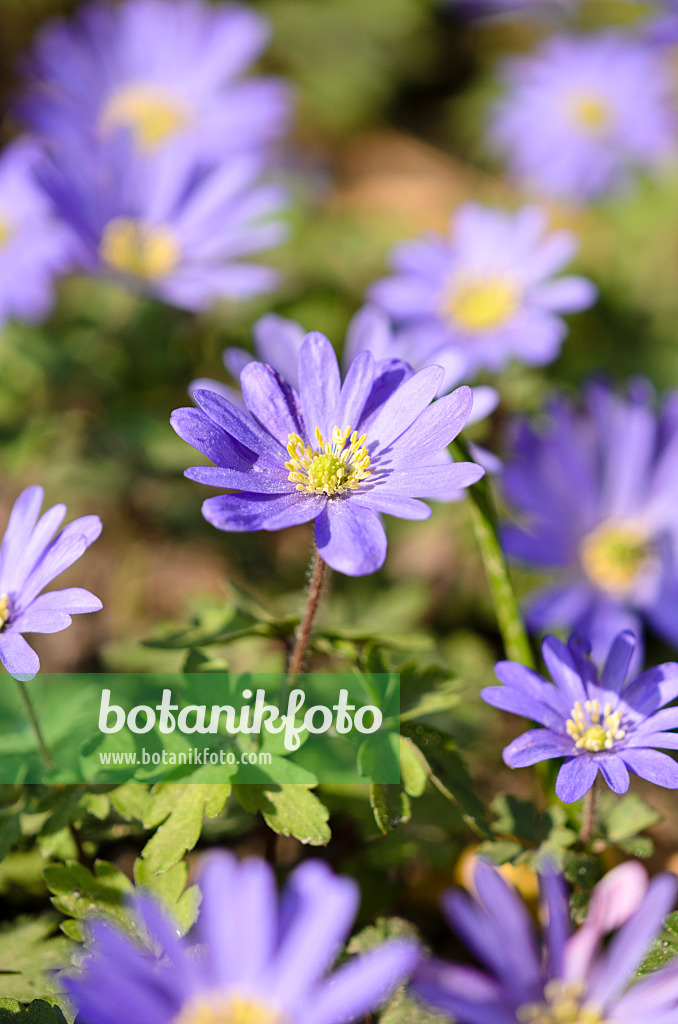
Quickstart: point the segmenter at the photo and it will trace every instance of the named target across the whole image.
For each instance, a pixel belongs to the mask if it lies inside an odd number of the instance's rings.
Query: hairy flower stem
[[[507,657],[530,668],[536,668],[534,654],[524,624],[499,536],[497,519],[487,479],[483,478],[467,490],[471,504],[474,529],[489,585],[499,628]],[[453,445],[454,456],[461,461],[473,461],[464,443],[458,437]]]
[[[583,845],[586,845],[591,839],[595,830],[597,822],[597,802],[598,788],[596,780],[587,794],[585,800],[582,826],[580,834],[580,838]]]
[[[52,756],[46,743],[34,709],[33,704],[25,684],[19,680],[15,680],[25,709],[38,743],[39,749],[46,768],[50,769],[54,768],[54,762]]]
[[[297,633],[296,639],[288,667],[288,673],[292,675],[300,673],[303,667],[314,621],[318,611],[326,568],[326,564],[316,549],[314,560],[306,608]]]

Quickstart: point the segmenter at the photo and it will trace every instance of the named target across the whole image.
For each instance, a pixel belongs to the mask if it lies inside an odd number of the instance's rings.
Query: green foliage
[[[157,829],[142,851],[146,871],[151,874],[159,874],[176,865],[199,840],[204,818],[213,818],[220,814],[230,793],[231,785],[167,783],[159,785],[153,789],[143,820],[144,826],[150,829]]]
[[[479,850],[497,864],[510,863],[518,864],[526,863],[538,868],[541,864],[552,863],[563,869],[565,863],[565,852],[577,842],[577,832],[568,827],[566,811],[562,805],[556,804],[541,812],[532,801],[522,800],[509,795],[498,794],[493,800],[491,806],[494,817],[491,828],[496,837],[482,844]]]
[[[670,915],[664,923],[663,933],[656,939],[638,971],[640,975],[648,974],[663,967],[678,956],[678,912]]]
[[[58,922],[56,915],[46,914],[39,918],[20,918],[0,930],[0,999],[11,999],[27,1002],[37,999],[50,998],[57,993],[57,985],[51,972],[68,964],[71,943],[63,936],[54,935]],[[52,1020],[45,1020],[44,1024],[53,1024]]]
[[[620,798],[611,793],[604,793],[599,799],[599,823],[603,838],[608,843],[617,847],[625,853],[634,857],[646,858],[652,855],[654,847],[651,837],[640,834],[661,820],[661,815],[648,804],[636,793],[630,793]]]
[[[70,862],[64,865],[52,864],[47,866],[44,873],[46,883],[52,895],[52,902],[56,909],[72,920],[63,921],[61,927],[68,937],[82,942],[84,934],[83,923],[97,915],[103,915],[131,932],[136,931],[133,915],[127,901],[134,891],[130,879],[111,863],[99,860],[94,863],[92,871],[77,862]]]
[[[330,841],[331,833],[328,823],[329,811],[308,786],[299,785],[269,786],[249,785],[245,786],[235,785],[234,793],[243,809],[252,814],[260,813],[268,826],[279,835],[295,837],[302,844],[314,846],[324,846]]]
[[[18,1000],[0,998],[0,1024],[65,1024],[66,1019],[60,1008],[42,999],[34,999],[29,1005],[23,1006]]]

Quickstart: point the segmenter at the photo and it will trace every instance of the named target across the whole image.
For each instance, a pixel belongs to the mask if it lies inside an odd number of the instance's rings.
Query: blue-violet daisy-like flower
[[[214,5],[198,0],[127,0],[120,4],[96,2],[84,7],[72,21],[59,20],[47,23],[39,33],[33,55],[26,63],[26,87],[17,109],[32,131],[49,141],[84,136],[91,142],[104,141],[121,129],[131,132],[137,153],[148,154],[173,141],[190,147],[207,157],[220,157],[267,146],[284,133],[289,123],[290,101],[287,85],[272,78],[242,76],[265,48],[270,32],[268,20],[245,4]]]
[[[678,789],[678,762],[657,748],[678,749],[678,719],[678,707],[665,707],[678,696],[678,663],[658,665],[629,680],[627,676],[636,641],[631,632],[623,632],[616,638],[600,676],[580,642],[573,640],[567,646],[552,636],[543,641],[542,652],[552,683],[521,664],[507,661],[498,663],[494,671],[503,686],[483,689],[481,696],[490,705],[537,721],[543,727],[523,733],[504,750],[503,757],[508,767],[517,768],[556,758],[565,758],[556,782],[556,793],[566,804],[578,800],[591,788],[600,771],[613,792],[626,793],[630,784],[629,770],[652,783],[671,789]]]
[[[400,356],[418,366],[432,361],[446,367],[444,389],[484,369],[499,371],[513,358],[529,364],[545,364],[555,359],[568,332],[561,315],[589,308],[598,295],[593,283],[579,276],[555,277],[570,262],[578,247],[573,233],[563,231],[547,233],[545,211],[529,205],[514,214],[468,202],[451,217],[449,237],[432,235],[396,246],[392,256],[394,274],[371,285],[369,299],[385,309],[395,321]]]
[[[678,973],[673,963],[637,980],[635,975],[654,939],[660,935],[663,921],[675,904],[678,880],[666,872],[650,880],[641,864],[631,861],[616,867],[595,886],[584,924],[574,931],[570,918],[566,881],[551,869],[540,874],[542,933],[538,933],[524,901],[493,867],[478,861],[474,878],[475,898],[454,890],[444,895],[443,908],[450,925],[481,965],[482,969],[429,959],[415,973],[413,988],[420,998],[452,1015],[459,1024],[613,1024],[673,1024],[678,1013]]]
[[[420,498],[446,500],[479,479],[485,471],[473,463],[440,462],[438,457],[467,422],[472,404],[471,390],[465,386],[433,403],[443,377],[443,369],[433,365],[416,373],[399,361],[377,364],[369,351],[356,357],[342,382],[334,347],[320,332],[306,335],[299,352],[296,390],[267,364],[252,361],[241,370],[240,381],[246,412],[214,391],[196,389],[192,395],[200,408],[175,410],[171,422],[178,435],[217,464],[187,469],[189,479],[242,492],[206,499],[202,514],[216,528],[228,531],[277,530],[315,520],[315,537],[320,555],[333,569],[354,577],[377,571],[385,561],[387,542],[380,513],[407,519],[427,519],[432,511]]]
[[[624,187],[635,170],[656,167],[675,151],[676,123],[671,100],[671,80],[662,56],[653,46],[620,33],[608,32],[601,35],[551,38],[535,54],[510,60],[505,71],[506,93],[494,110],[489,133],[496,148],[507,155],[510,170],[521,183],[547,194],[574,200],[587,200]]]
[[[72,587],[63,590],[41,593],[48,584],[73,564],[100,535],[102,527],[98,516],[90,515],[75,520],[54,536],[66,513],[66,505],[55,505],[40,516],[44,493],[40,486],[31,486],[22,492],[13,507],[0,549],[0,661],[11,675],[23,681],[33,678],[40,669],[38,656],[24,638],[23,633],[52,633],[61,631],[71,625],[71,615],[99,611],[102,606],[100,599],[82,588]]]
[[[149,898],[138,899],[136,907],[159,956],[152,956],[110,924],[96,923],[91,927],[91,953],[80,976],[63,979],[68,994],[85,1024],[118,1024],[122,1020],[153,1024],[348,1024],[377,1008],[412,971],[420,958],[416,944],[407,940],[392,940],[328,973],[348,935],[359,905],[359,890],[353,879],[337,876],[320,860],[309,860],[292,872],[279,900],[273,870],[261,859],[238,860],[226,853],[213,853],[206,856],[201,876],[202,901],[195,945],[179,938],[175,927]]]
[[[56,218],[35,177],[36,170],[41,160],[41,154],[36,146],[24,139],[8,146],[0,158],[0,327],[10,318],[31,322],[43,319],[52,308],[55,276],[68,270],[74,258],[72,236]]]
[[[92,274],[112,277],[126,286],[195,312],[203,310],[219,299],[237,301],[274,289],[279,275],[272,269],[246,259],[280,242],[287,232],[278,216],[287,199],[283,188],[261,180],[262,160],[257,156],[239,156],[209,168],[197,165],[189,146],[168,147],[143,162],[131,157],[128,139],[120,138],[108,145],[55,150],[42,172],[42,182],[60,215],[76,236],[78,265]]]
[[[503,477],[506,496],[521,518],[503,529],[507,554],[532,566],[555,570],[554,581],[531,597],[525,613],[531,630],[568,628],[591,641],[595,659],[603,661],[616,634],[627,628],[641,637],[643,619],[672,644],[678,643],[678,505],[676,501],[676,475],[678,471],[678,394],[670,393],[658,414],[653,410],[654,394],[649,383],[637,379],[629,386],[627,398],[619,397],[603,383],[586,386],[581,410],[563,398],[551,404],[546,425],[536,427],[520,422]]]

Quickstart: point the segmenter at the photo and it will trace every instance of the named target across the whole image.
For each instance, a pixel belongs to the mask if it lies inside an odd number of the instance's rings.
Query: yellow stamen
[[[566,982],[559,979],[554,979],[546,984],[544,991],[544,1003],[525,1004],[517,1009],[516,1016],[520,1024],[606,1024],[602,1012],[598,1006],[591,1004],[583,1004],[584,982]]]
[[[8,595],[4,594],[0,596],[0,633],[9,621],[10,615],[9,600]]]
[[[141,83],[126,87],[115,94],[107,104],[102,120],[102,126],[105,132],[115,128],[129,128],[138,147],[144,151],[151,152],[182,130],[190,120],[190,113],[173,97],[163,89]]]
[[[495,328],[507,322],[517,310],[520,302],[520,290],[514,283],[502,276],[470,278],[456,283],[448,294],[445,303],[444,314],[456,325],[469,332],[481,332]]]
[[[189,1003],[175,1019],[173,1024],[284,1024],[285,1018],[281,1012],[257,1000],[236,995],[229,998],[199,999]]]
[[[601,709],[600,702],[596,699],[586,701],[583,706],[578,700],[572,709],[570,718],[566,724],[567,733],[574,740],[576,748],[596,752],[612,749],[615,742],[623,739],[626,735],[626,731],[620,728],[622,717],[620,710],[613,712],[609,702]]]
[[[116,218],[108,223],[105,229],[100,248],[101,259],[109,267],[121,273],[149,280],[163,277],[172,272],[179,262],[180,252],[178,244],[172,232],[164,227],[152,227],[130,218]]]
[[[642,573],[646,570],[651,560],[651,547],[646,534],[637,524],[605,522],[585,537],[580,547],[580,556],[583,568],[590,580],[599,588],[615,596],[626,596],[632,591]]]
[[[284,464],[289,472],[288,479],[296,484],[296,489],[310,493],[323,493],[329,496],[348,490],[356,490],[361,482],[371,475],[369,454],[365,445],[366,435],[358,436],[357,430],[352,432],[350,426],[343,430],[335,425],[330,441],[325,441],[320,431],[316,428],[317,449],[307,446],[297,434],[289,434],[287,449],[291,459]]]
[[[570,114],[577,126],[593,134],[600,134],[609,126],[611,119],[611,112],[607,103],[601,98],[592,93],[582,92],[571,97],[569,103]]]

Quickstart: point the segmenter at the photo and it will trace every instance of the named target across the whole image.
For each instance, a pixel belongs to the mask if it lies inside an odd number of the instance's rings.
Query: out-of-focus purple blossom
[[[255,323],[253,329],[254,355],[245,349],[232,347],[224,350],[223,357],[224,366],[233,379],[238,382],[243,368],[250,362],[258,360],[271,366],[293,387],[297,387],[298,357],[306,332],[298,322],[273,314],[266,314]],[[415,357],[418,353],[407,350],[393,330],[388,317],[377,307],[368,305],[359,310],[349,323],[344,346],[342,362],[346,372],[359,352],[370,351],[378,365],[397,359],[409,364],[415,371],[429,364],[424,361],[407,359],[408,355]],[[500,398],[496,389],[486,386],[472,387],[473,407],[466,426],[486,419],[497,407]],[[191,383],[190,391],[200,388],[215,391],[232,401],[239,402],[239,392],[227,384],[208,378],[201,378]]]
[[[618,397],[609,386],[594,382],[585,389],[581,409],[563,398],[550,405],[547,422],[535,427],[520,421],[503,476],[505,493],[519,517],[518,523],[504,527],[504,542],[509,556],[533,566],[554,570],[555,580],[529,600],[526,619],[533,630],[567,629],[591,641],[595,660],[602,664],[616,635],[626,628],[641,638],[644,620],[671,643],[678,645],[678,393],[669,393],[658,414],[654,409],[654,393],[648,382],[635,380],[629,387],[627,397]]]
[[[188,145],[167,147],[142,162],[133,158],[128,139],[121,137],[104,146],[59,148],[44,167],[41,179],[58,212],[76,236],[78,265],[88,273],[115,278],[126,286],[192,311],[204,310],[217,300],[237,301],[274,289],[279,276],[271,268],[250,262],[248,258],[282,241],[287,231],[279,216],[286,201],[286,192],[279,185],[261,182],[262,158],[250,155],[238,156],[209,169],[197,162]]]
[[[553,683],[521,664],[507,661],[497,663],[495,673],[503,686],[485,688],[480,694],[489,705],[536,721],[543,727],[526,731],[503,751],[504,762],[511,768],[527,767],[546,760],[564,759],[557,778],[556,793],[566,803],[576,802],[591,788],[600,772],[614,793],[623,794],[629,789],[630,771],[659,786],[678,790],[678,762],[657,748],[678,750],[678,716],[678,707],[665,707],[678,697],[678,663],[659,664],[634,678],[626,679],[636,643],[632,633],[625,632],[616,637],[601,674],[587,656],[586,649],[575,639],[567,647],[554,637],[546,637],[542,646],[543,657]]]
[[[185,145],[211,159],[267,146],[284,133],[289,123],[290,99],[287,86],[276,79],[244,76],[266,46],[270,32],[268,20],[244,4],[213,5],[200,0],[127,0],[120,4],[97,2],[86,5],[72,21],[60,20],[48,23],[40,32],[32,57],[26,63],[26,86],[17,111],[32,130],[51,142],[85,138],[91,145],[107,140],[120,129],[131,132],[137,152],[149,154],[170,143]]]
[[[676,123],[669,70],[662,54],[643,40],[612,31],[594,36],[561,36],[549,39],[538,52],[507,62],[504,79],[506,93],[494,108],[489,135],[495,148],[506,156],[511,173],[523,185],[546,194],[582,202],[626,187],[636,170],[656,168],[676,153]]]
[[[462,892],[447,892],[442,907],[451,926],[482,967],[462,966],[435,960],[425,961],[415,974],[413,988],[420,998],[450,1014],[461,1024],[575,1024],[601,1024],[613,1021],[623,1024],[672,1023],[678,1012],[678,972],[674,962],[637,981],[635,974],[674,905],[678,882],[672,874],[659,874],[649,882],[645,868],[635,861],[617,866],[595,886],[585,922],[575,931],[570,919],[567,887],[564,878],[548,868],[540,876],[542,930],[538,935],[530,913],[517,892],[490,866],[478,861],[474,877],[475,899]]]
[[[473,404],[470,389],[464,386],[434,402],[442,381],[443,369],[432,365],[416,373],[397,359],[377,364],[369,351],[359,353],[342,381],[335,352],[329,340],[320,333],[307,334],[299,350],[296,390],[266,363],[250,362],[239,375],[246,411],[211,390],[195,390],[193,396],[200,409],[176,409],[171,422],[178,435],[217,464],[212,467],[197,466],[186,471],[187,477],[208,485],[241,491],[210,498],[203,504],[203,516],[218,529],[234,532],[281,529],[315,520],[315,536],[320,555],[333,569],[353,577],[378,571],[386,558],[387,538],[380,517],[383,513],[406,519],[428,519],[432,509],[419,499],[457,500],[459,491],[477,481],[485,472],[478,464],[453,462],[445,450],[467,421]]]
[[[530,364],[544,364],[556,359],[568,330],[561,314],[584,310],[594,303],[597,293],[593,283],[579,276],[556,277],[577,252],[576,237],[567,231],[547,232],[545,211],[530,205],[513,214],[471,203],[463,205],[451,219],[449,237],[432,235],[397,246],[392,254],[393,275],[376,282],[369,288],[369,297],[392,317],[396,326],[396,353],[416,366],[434,362],[447,370],[443,390],[461,380],[467,380],[482,369],[502,370],[512,358]]]
[[[81,1019],[89,1024],[117,1024],[121,1020],[158,1024],[215,1024],[226,1021],[257,1024],[349,1024],[378,1008],[412,971],[420,958],[416,944],[404,938],[386,942],[328,973],[348,935],[359,905],[359,891],[352,879],[335,875],[321,860],[311,860],[294,869],[279,899],[272,869],[260,858],[239,862],[228,853],[211,853],[205,858],[201,876],[202,902],[196,933],[197,944],[179,937],[175,926],[152,900],[144,897],[136,901],[137,912],[159,955],[150,955],[117,928],[103,922],[91,926],[91,952],[80,975],[63,979],[67,991]]]
[[[470,19],[481,18],[506,19],[521,16],[527,16],[538,18],[561,19],[570,15],[580,6],[580,0],[443,0],[445,8],[462,17]]]
[[[23,491],[15,503],[0,548],[0,661],[11,675],[23,681],[33,678],[40,669],[39,658],[24,638],[23,633],[52,633],[61,631],[71,625],[71,615],[99,611],[102,606],[101,601],[88,591],[73,587],[64,590],[41,593],[45,587],[80,558],[101,533],[102,526],[98,515],[87,516],[75,520],[54,536],[66,515],[66,505],[56,505],[39,516],[45,493],[40,486],[32,486]]]
[[[74,258],[72,237],[66,227],[57,220],[46,197],[34,177],[42,158],[39,149],[30,142],[22,140],[7,147],[0,158],[0,327],[12,318],[24,321],[39,321],[48,314],[53,304],[55,276],[68,270]]]
[[[658,11],[655,16],[651,18],[645,29],[646,37],[653,43],[661,46],[666,45],[672,46],[678,43],[678,0],[661,0]]]

